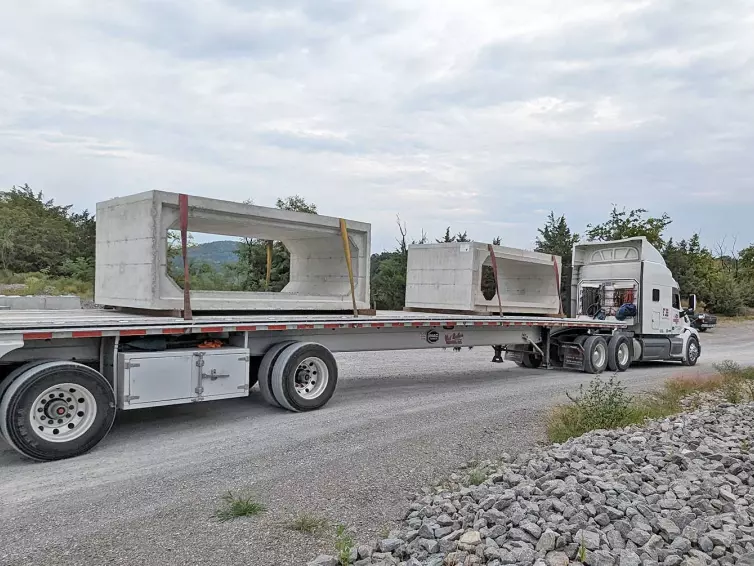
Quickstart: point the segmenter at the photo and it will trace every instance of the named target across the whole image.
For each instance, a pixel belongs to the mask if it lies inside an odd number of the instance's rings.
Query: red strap
[[[493,245],[489,243],[488,248],[490,255],[491,264],[493,271],[493,276],[495,284],[496,295],[498,299],[500,315],[502,317],[503,315],[502,302],[500,294],[498,278],[498,271],[496,258]]]
[[[559,310],[558,314],[561,315],[563,314],[563,309],[562,300],[560,292],[560,288],[561,284],[559,270],[557,262],[556,256],[552,255],[552,259],[555,273],[556,289],[558,296]]]
[[[190,275],[189,264],[187,254],[187,247],[188,243],[187,239],[188,225],[188,196],[184,194],[179,194],[179,201],[180,227],[181,236],[182,255],[184,266],[184,320],[192,320],[192,314],[190,300]]]

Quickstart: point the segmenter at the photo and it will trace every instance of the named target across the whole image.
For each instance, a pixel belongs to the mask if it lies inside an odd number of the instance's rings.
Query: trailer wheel
[[[632,346],[629,341],[628,337],[622,334],[617,334],[611,338],[608,344],[608,368],[614,372],[625,372],[632,363]]]
[[[685,366],[692,366],[696,365],[700,355],[701,351],[700,346],[698,340],[695,336],[691,336],[687,342],[686,353],[681,363]]]
[[[259,371],[263,357],[264,356],[251,356],[249,364],[249,390],[257,383],[258,379]]]
[[[280,403],[276,400],[272,391],[271,378],[272,380],[272,371],[275,363],[283,350],[295,343],[294,341],[286,341],[274,345],[268,349],[261,361],[258,372],[258,381],[261,393],[265,401],[269,404],[275,407],[281,407]]]
[[[89,451],[107,435],[114,421],[116,410],[114,393],[109,383],[100,373],[85,365],[66,361],[56,361],[39,364],[35,364],[18,373],[8,386],[0,400],[0,430],[11,446],[24,455],[35,460],[50,461],[73,457]]]
[[[526,368],[533,369],[539,368],[543,361],[541,356],[536,355],[532,353],[524,353],[523,356],[522,361],[520,365]]]
[[[273,366],[272,375],[272,387],[276,400],[285,408],[296,412],[317,409],[325,405],[333,395],[336,387],[338,374],[337,365],[334,357],[330,351],[322,345],[314,343],[301,342],[293,345],[283,351]]]
[[[608,358],[608,348],[607,343],[603,337],[599,336],[590,336],[583,342],[584,356],[584,372],[592,374],[598,374],[602,372],[607,368]]]

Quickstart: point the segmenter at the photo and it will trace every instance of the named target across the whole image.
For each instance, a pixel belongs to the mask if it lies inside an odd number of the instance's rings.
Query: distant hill
[[[238,259],[235,253],[239,245],[239,241],[224,240],[197,244],[188,249],[188,253],[189,261],[196,261],[209,264],[215,266],[219,266],[230,263],[235,263]],[[182,259],[179,255],[174,261],[176,266],[182,265]]]

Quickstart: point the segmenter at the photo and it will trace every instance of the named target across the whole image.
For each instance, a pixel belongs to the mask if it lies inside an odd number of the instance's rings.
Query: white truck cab
[[[690,324],[687,314],[681,307],[680,290],[661,254],[643,236],[607,242],[593,242],[576,244],[573,249],[571,312],[574,317],[628,322],[626,333],[633,338],[633,361],[676,360],[694,366],[700,354],[698,333]],[[695,297],[690,297],[690,311],[695,307]]]

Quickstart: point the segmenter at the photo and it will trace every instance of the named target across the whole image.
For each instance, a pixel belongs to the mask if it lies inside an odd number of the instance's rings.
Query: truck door
[[[660,322],[659,326],[661,334],[672,334],[675,325],[679,319],[680,299],[675,289],[663,286],[659,288],[661,296],[660,301],[656,304],[660,312]],[[678,308],[675,307],[677,303]]]
[[[677,335],[683,330],[683,321],[680,316],[681,307],[680,298],[680,290],[675,288],[672,291],[673,295],[672,296],[671,321],[672,327],[672,334]]]
[[[662,308],[661,305],[661,290],[658,288],[653,288],[651,291],[652,294],[651,299],[652,325],[652,330],[659,332],[661,331]]]

